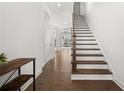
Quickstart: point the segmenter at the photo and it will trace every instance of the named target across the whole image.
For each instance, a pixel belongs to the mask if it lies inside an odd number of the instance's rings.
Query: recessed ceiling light
[[[60,7],[61,5],[61,3],[57,3],[57,6]]]

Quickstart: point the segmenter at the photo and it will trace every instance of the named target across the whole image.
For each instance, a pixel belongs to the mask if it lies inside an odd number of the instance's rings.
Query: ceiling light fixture
[[[61,7],[61,3],[57,3],[57,6],[60,7]]]

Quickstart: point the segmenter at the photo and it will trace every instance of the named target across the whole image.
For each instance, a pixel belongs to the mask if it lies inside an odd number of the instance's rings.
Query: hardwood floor
[[[121,89],[119,86],[112,81],[110,80],[71,80],[71,55],[70,57],[71,53],[71,49],[63,49],[62,51],[58,51],[57,50],[55,59],[48,63],[44,68],[42,73],[36,80],[36,91],[120,91]],[[27,91],[31,91],[32,89],[32,83],[27,89]]]

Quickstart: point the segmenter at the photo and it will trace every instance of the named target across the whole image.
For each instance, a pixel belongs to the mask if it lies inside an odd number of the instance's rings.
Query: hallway
[[[124,3],[93,2],[89,2],[84,2],[4,2],[0,3],[0,91],[14,90],[15,91],[35,91],[35,83],[36,85],[36,91],[119,91],[124,90],[124,73],[123,75],[124,67],[124,25],[123,27],[124,19]]]
[[[63,48],[62,51],[56,51],[56,55],[55,60],[52,60],[47,64],[46,65],[43,69],[43,73],[41,75],[40,74],[36,80],[36,91],[58,91],[56,90],[61,91],[61,90],[64,91],[93,91],[97,90],[102,91],[106,91],[106,90],[110,91],[115,90],[121,90],[113,81],[109,80],[101,80],[103,81],[97,80],[83,80],[85,81],[81,80],[82,81],[78,80],[72,80],[70,79],[71,73],[71,58],[70,53],[71,55],[71,50],[68,48]],[[31,91],[32,89],[32,83],[27,89],[27,91]]]

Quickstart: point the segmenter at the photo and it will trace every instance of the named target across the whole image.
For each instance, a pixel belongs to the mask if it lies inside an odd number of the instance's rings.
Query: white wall
[[[2,26],[3,22],[2,16],[1,14],[0,17],[0,54],[2,51],[2,36],[3,24]],[[0,6],[0,12],[2,15],[3,12],[3,7]]]
[[[80,5],[80,15],[84,15],[84,4],[86,3],[82,2]]]
[[[44,48],[45,46],[43,40],[44,42],[44,30],[45,28],[43,24],[45,19],[44,19],[43,15],[44,11],[48,12],[48,15],[50,15],[50,19],[52,19],[50,13],[50,12],[45,4],[46,3],[3,3],[2,2],[1,7],[4,6],[2,10],[4,14],[0,14],[0,20],[3,19],[2,27],[3,27],[2,33],[3,38],[0,37],[0,41],[1,39],[3,43],[3,50],[7,55],[10,61],[11,60],[20,57],[31,57],[36,58],[36,74],[40,72],[41,71],[43,66],[47,63],[44,58],[45,53],[44,52]],[[22,73],[32,73],[32,64],[29,64],[22,68]],[[54,50],[54,44],[52,40],[54,40],[52,36],[54,34],[47,33],[50,34],[51,41],[50,42],[52,46],[51,49]],[[48,60],[49,60],[54,57],[54,52],[52,52],[51,55]],[[5,77],[3,76],[4,77],[0,78],[3,82]],[[0,85],[2,85],[2,82],[0,82]],[[0,25],[1,27],[1,23],[0,21]],[[52,29],[51,27],[50,32]],[[1,36],[1,32],[0,34]],[[51,23],[50,24],[51,26]]]
[[[111,67],[112,70],[114,75],[114,79],[118,80],[118,82],[120,82],[124,87],[124,73],[123,75],[124,67],[124,34],[124,3],[97,3],[93,2],[95,3],[86,3],[85,8],[85,15],[87,19],[88,23],[90,26],[92,30],[96,35],[97,39],[99,42],[105,54],[107,61]]]
[[[52,13],[57,24],[58,24],[62,27],[61,28],[66,26],[68,28],[66,29],[71,28],[71,26],[72,26],[70,21],[72,20],[73,5],[73,2],[47,2],[48,6],[50,9]],[[56,5],[58,4],[58,3],[62,5],[60,7]]]

